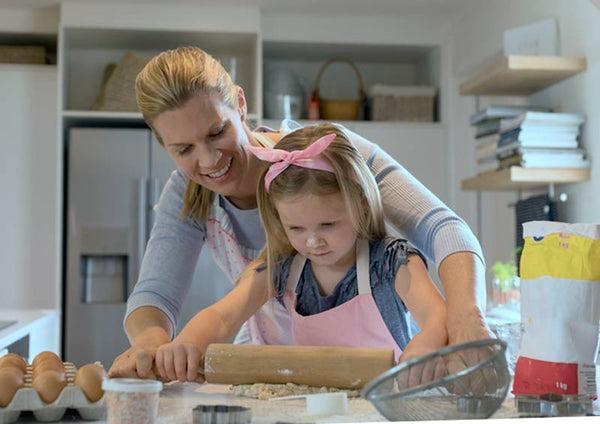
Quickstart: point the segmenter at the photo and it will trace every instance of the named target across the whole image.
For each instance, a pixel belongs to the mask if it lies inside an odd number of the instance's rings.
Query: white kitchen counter
[[[305,400],[300,399],[294,400],[270,401],[253,399],[235,396],[227,385],[183,383],[172,383],[165,386],[160,395],[158,424],[192,424],[192,409],[198,405],[237,405],[252,408],[252,422],[264,424],[270,423],[336,423],[343,422],[347,423],[386,422],[385,418],[379,414],[370,402],[361,398],[348,398],[348,413],[335,415],[310,415],[306,413]],[[515,422],[507,419],[516,417],[516,411],[514,405],[514,399],[510,395],[493,417],[498,419],[494,423],[503,422],[502,418],[507,418],[506,422]],[[71,423],[75,422],[90,423],[106,423],[106,421],[86,421],[78,420],[76,413],[68,412],[60,423]],[[31,414],[22,414],[18,422],[36,422]],[[470,424],[483,423],[485,420],[469,420]],[[451,420],[446,422],[450,423],[463,421]],[[532,424],[533,418],[526,422]]]
[[[4,328],[0,329],[0,354],[6,353],[6,349],[13,351],[23,356],[30,361],[41,351],[48,350],[58,353],[60,352],[60,310],[32,309],[0,309],[0,321],[14,321],[16,322]]]

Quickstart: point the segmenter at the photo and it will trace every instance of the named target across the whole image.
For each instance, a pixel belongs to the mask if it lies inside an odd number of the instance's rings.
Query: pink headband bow
[[[320,155],[331,143],[336,136],[335,132],[320,138],[303,150],[291,151],[291,152],[279,149],[271,149],[252,146],[247,146],[250,151],[260,159],[270,162],[274,162],[270,167],[265,177],[265,187],[268,193],[272,181],[276,177],[291,165],[295,165],[300,167],[333,172],[333,170],[329,163]]]

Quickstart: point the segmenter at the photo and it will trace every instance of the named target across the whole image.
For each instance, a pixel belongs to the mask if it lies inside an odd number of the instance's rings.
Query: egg
[[[87,364],[78,369],[75,375],[74,385],[81,389],[88,400],[93,403],[99,400],[103,396],[104,392],[102,388],[102,382],[107,376],[106,372],[102,366],[98,364]]]
[[[21,356],[15,353],[8,353],[0,358],[0,368],[2,368],[9,365],[14,367],[20,369],[23,374],[27,373],[27,368],[28,364]]]
[[[39,375],[44,372],[48,370],[52,370],[60,373],[65,375],[65,370],[64,363],[61,361],[51,357],[48,357],[45,361],[37,363],[32,369],[32,378],[35,379]]]
[[[58,362],[62,362],[62,361],[58,355],[53,352],[49,351],[43,351],[38,354],[37,354],[33,360],[31,365],[35,368],[38,364],[47,360],[48,359],[52,359]]]
[[[46,370],[38,375],[33,381],[32,386],[38,393],[43,402],[48,403],[54,402],[59,396],[63,388],[67,385],[67,381],[65,375],[53,370]]]
[[[12,400],[16,392],[24,383],[23,375],[19,369],[9,366],[7,366],[0,369],[0,407],[6,407]]]

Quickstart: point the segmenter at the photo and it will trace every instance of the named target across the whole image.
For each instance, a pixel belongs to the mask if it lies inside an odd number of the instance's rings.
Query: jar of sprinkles
[[[159,393],[162,389],[162,385],[161,381],[140,379],[118,378],[104,380],[102,387],[106,393],[107,419],[107,424],[144,424],[155,423],[158,410],[158,403]]]

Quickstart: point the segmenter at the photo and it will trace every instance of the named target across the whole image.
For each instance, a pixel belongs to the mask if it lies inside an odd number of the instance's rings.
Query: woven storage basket
[[[0,63],[10,63],[33,64],[46,64],[46,51],[44,46],[24,46],[4,45],[0,45]]]
[[[336,58],[328,61],[322,66],[317,76],[313,96],[317,97],[319,102],[319,108],[320,118],[328,120],[356,120],[359,114],[360,108],[366,96],[363,87],[363,83],[361,75],[355,64],[348,59],[342,58]],[[319,96],[319,87],[321,78],[326,68],[334,62],[340,62],[347,63],[354,71],[357,77],[359,85],[359,97],[357,100],[337,99],[326,99]]]
[[[402,121],[425,122],[432,122],[434,118],[434,102],[436,91],[435,87],[425,86],[395,86],[375,85],[370,89],[371,103],[371,119],[374,121]]]
[[[135,96],[135,80],[138,74],[148,62],[149,59],[129,50],[116,65],[110,64],[106,67],[102,86],[98,96],[91,108],[93,110],[116,111],[139,111]]]

